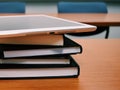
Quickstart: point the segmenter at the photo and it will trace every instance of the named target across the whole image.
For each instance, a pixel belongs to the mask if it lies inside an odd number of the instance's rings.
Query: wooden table
[[[95,14],[87,13],[81,14],[79,13],[75,13],[77,14],[73,13],[75,14],[71,13],[66,13],[62,14],[58,13],[60,14],[56,13],[48,13],[50,14],[46,13],[48,14],[44,13],[40,13],[43,14],[44,14],[57,17],[61,18],[75,21],[85,23],[94,25],[99,26],[120,26],[120,13],[111,13],[103,14],[99,14],[93,13]],[[0,14],[0,16],[3,16],[8,15],[6,16],[11,15],[35,15],[33,14]],[[36,14],[39,15],[41,14]]]
[[[77,14],[79,13],[75,14],[70,14],[72,13],[66,14],[67,13],[63,14],[47,14],[50,15],[58,17],[65,19],[71,20],[84,23],[90,24],[98,26],[120,26],[120,13],[115,13],[101,14],[92,14],[88,13],[84,14]]]
[[[0,90],[120,90],[120,39],[77,39],[74,41],[76,41],[83,46],[83,53],[81,54],[74,55],[75,60],[78,62],[81,68],[80,74],[79,78],[72,78],[46,79],[40,79],[14,80],[0,80]]]

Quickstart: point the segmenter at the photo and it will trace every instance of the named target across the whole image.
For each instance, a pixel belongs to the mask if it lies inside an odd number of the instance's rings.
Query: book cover
[[[0,79],[20,79],[24,78],[22,79],[33,78],[60,78],[67,77],[65,78],[70,77],[78,77],[80,73],[80,67],[70,55],[69,58],[71,62],[70,64],[66,66],[48,65],[40,66],[42,65],[29,65],[27,64],[23,66],[24,65],[10,65],[0,64]]]
[[[58,45],[60,46],[56,45],[58,46],[52,45],[39,45],[23,44],[0,44],[0,57],[3,58],[11,58],[22,57],[26,57],[39,56],[54,55],[60,55],[69,54],[73,54],[82,53],[82,46],[79,44],[68,38],[64,36],[64,45]]]
[[[42,66],[43,64],[43,66],[48,65],[46,66],[51,65],[55,65],[53,66],[58,65],[56,66],[60,65],[61,67],[61,65],[66,66],[64,65],[69,65],[70,63],[69,55],[54,55],[56,56],[52,55],[54,56],[50,55],[52,56],[42,56],[28,57],[24,58],[26,57],[22,58],[23,57],[19,58],[20,57],[16,58],[4,59],[0,59],[0,65],[6,65],[7,68],[7,65],[11,66],[9,65],[13,66],[12,65],[15,67],[19,65],[21,66],[21,65],[25,66],[23,65],[34,65],[32,66],[37,65],[35,66],[40,65]]]

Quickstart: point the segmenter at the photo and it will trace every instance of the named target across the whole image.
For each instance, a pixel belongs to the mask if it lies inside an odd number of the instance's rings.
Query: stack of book
[[[0,78],[49,78],[53,78],[60,77],[58,78],[65,77],[78,77],[80,72],[80,67],[72,57],[71,55],[74,54],[82,53],[82,46],[78,44],[64,35],[67,32],[73,32],[74,30],[78,31],[77,29],[81,30],[87,28],[87,30],[92,29],[90,30],[95,29],[95,27],[90,25],[75,23],[77,22],[68,21],[47,16],[32,16],[33,17],[31,20],[31,16],[19,16],[12,17],[8,16],[10,17],[4,17],[0,18],[1,21],[2,19],[2,23],[0,23],[0,59]],[[8,24],[9,23],[8,27],[5,27],[4,24]],[[8,19],[10,21],[9,22],[5,23]],[[42,20],[42,23],[38,20]],[[60,34],[55,34],[58,32]],[[47,23],[50,22],[51,20],[51,23]]]
[[[70,55],[73,54],[81,53],[82,52],[82,48],[81,45],[80,45],[68,38],[63,35],[35,35],[31,36],[27,36],[10,38],[2,38],[0,42],[1,42],[5,44],[0,44],[0,58],[1,56],[0,65],[0,78],[38,78],[59,77],[78,77],[80,71],[80,67]]]

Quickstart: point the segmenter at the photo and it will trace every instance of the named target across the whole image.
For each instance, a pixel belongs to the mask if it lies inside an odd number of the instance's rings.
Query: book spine
[[[72,47],[70,46],[75,47],[77,47],[75,46],[79,47],[80,51],[79,53],[82,53],[83,51],[83,50],[82,46],[69,38],[67,38],[64,34],[64,46],[70,47],[68,46]],[[74,53],[73,52],[73,54],[74,54]]]

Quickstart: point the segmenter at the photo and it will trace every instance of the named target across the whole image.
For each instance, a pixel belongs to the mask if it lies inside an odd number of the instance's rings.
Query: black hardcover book
[[[52,45],[39,45],[23,44],[0,44],[0,58],[11,58],[22,57],[26,57],[41,56],[54,55],[58,55],[71,54],[82,53],[82,46],[70,39],[64,36],[64,45],[58,45],[60,46],[56,45],[58,46]]]
[[[70,77],[78,77],[80,73],[80,67],[71,56],[69,56],[70,64],[65,66],[61,65],[45,65],[47,64],[42,65],[36,64],[38,65],[32,64],[34,65],[30,64],[19,65],[5,64],[0,64],[0,79],[20,79],[35,78],[55,78]]]
[[[30,57],[26,57],[22,58],[24,57],[14,58],[4,59],[0,59],[0,65],[2,68],[2,65],[5,66],[5,64],[7,69],[9,65],[10,69],[12,67],[17,67],[21,66],[25,67],[23,66],[27,67],[27,65],[30,66],[31,65],[32,66],[36,66],[36,67],[40,65],[42,66],[46,66],[44,65],[49,66],[47,65],[52,66],[52,65],[57,66],[66,66],[70,64],[71,63],[70,59],[71,60],[69,57],[69,55],[54,55],[56,56],[52,55],[50,56],[40,56]]]

